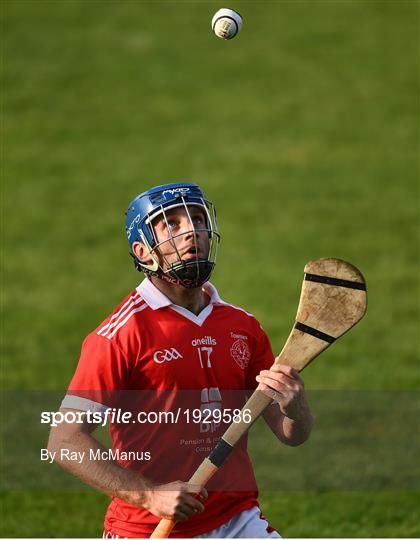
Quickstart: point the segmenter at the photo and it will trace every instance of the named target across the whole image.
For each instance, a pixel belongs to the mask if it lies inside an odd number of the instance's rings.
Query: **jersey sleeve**
[[[252,357],[247,370],[246,381],[246,388],[249,390],[254,390],[259,385],[255,378],[261,370],[270,368],[274,362],[274,355],[272,351],[271,345],[268,337],[258,322],[256,323],[257,328],[255,334],[255,346]]]
[[[71,381],[66,395],[62,403],[61,407],[104,412],[107,408],[116,406],[122,391],[126,388],[129,374],[129,365],[127,357],[119,347],[112,341],[93,332],[87,337],[83,343],[79,360],[75,373]]]

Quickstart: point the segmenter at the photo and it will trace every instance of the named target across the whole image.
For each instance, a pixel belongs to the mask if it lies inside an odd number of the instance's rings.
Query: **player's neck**
[[[151,280],[154,286],[157,288],[175,304],[184,308],[197,315],[208,305],[210,300],[208,295],[203,291],[201,287],[190,289],[188,289],[179,285],[174,285],[152,276]]]

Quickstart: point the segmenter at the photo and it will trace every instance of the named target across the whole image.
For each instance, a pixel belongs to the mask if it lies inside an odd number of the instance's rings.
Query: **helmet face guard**
[[[126,214],[126,230],[131,252],[136,268],[148,275],[152,275],[171,283],[181,285],[187,288],[199,287],[209,279],[216,262],[220,236],[218,232],[215,210],[213,204],[206,200],[201,190],[196,184],[184,183],[178,183],[159,186],[141,194],[130,204]],[[177,234],[173,234],[168,222],[168,212],[176,208],[182,209],[191,226]],[[139,260],[132,249],[135,242],[141,242],[148,250],[154,262],[147,263]],[[189,234],[193,240],[193,246],[190,251],[188,258],[184,259],[179,249],[180,237]],[[158,219],[165,222],[167,234],[166,238],[158,238],[154,225]],[[204,216],[204,223],[195,224],[193,208],[199,208]],[[169,245],[176,260],[169,261],[164,253]],[[202,245],[204,237],[206,245]],[[198,240],[200,236],[200,246]]]

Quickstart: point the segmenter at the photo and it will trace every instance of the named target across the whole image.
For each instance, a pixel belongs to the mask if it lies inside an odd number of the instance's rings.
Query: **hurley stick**
[[[304,269],[304,279],[295,324],[282,350],[274,362],[294,367],[299,372],[324,350],[357,323],[365,313],[367,305],[366,283],[359,270],[347,262],[338,259],[322,258],[308,263]],[[249,409],[250,422],[241,421],[237,423],[232,423],[210,454],[201,464],[188,482],[192,485],[204,486],[221,466],[243,434],[247,431],[273,400],[257,389],[251,396],[242,410]],[[176,522],[169,519],[162,519],[150,538],[167,538]]]

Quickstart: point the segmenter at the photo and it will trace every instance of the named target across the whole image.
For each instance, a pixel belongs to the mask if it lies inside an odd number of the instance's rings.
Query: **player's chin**
[[[187,265],[189,266],[200,261],[200,257],[196,255],[185,254],[187,255],[180,257],[177,256],[172,259],[166,259],[165,263],[163,266],[164,271],[173,270],[174,268],[178,268]]]

